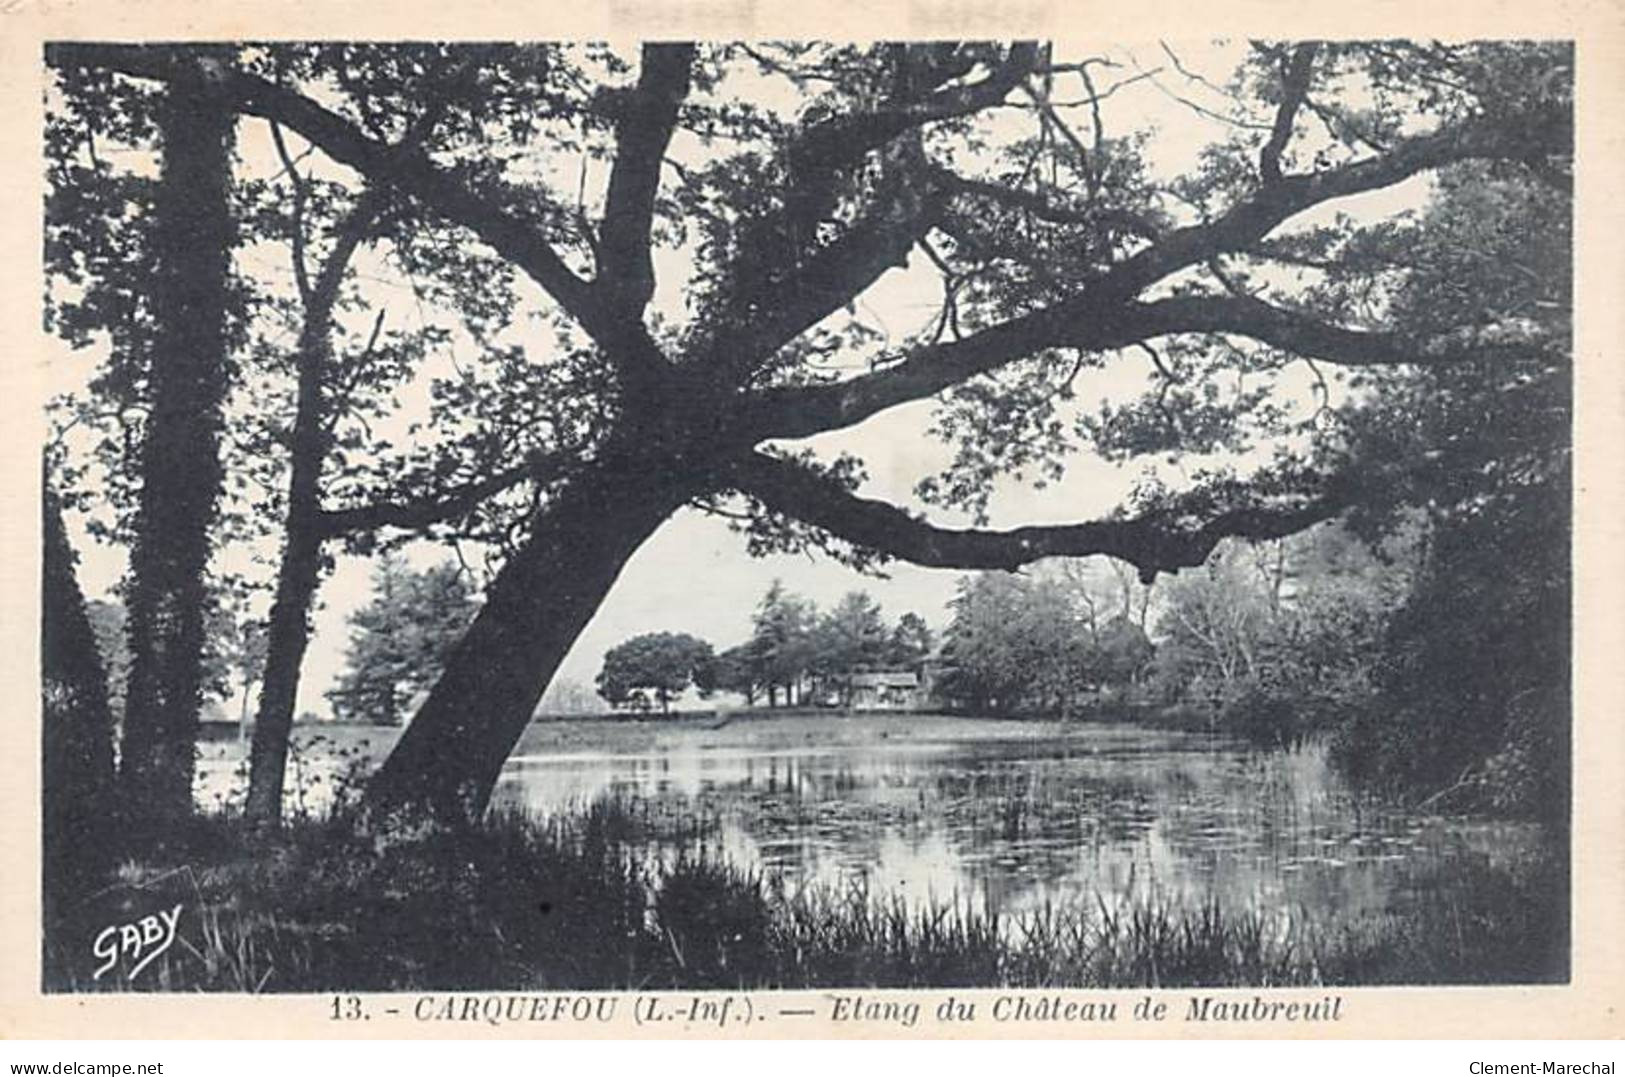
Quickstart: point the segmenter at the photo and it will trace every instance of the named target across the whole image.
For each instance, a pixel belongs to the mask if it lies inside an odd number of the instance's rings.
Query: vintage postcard
[[[5,800],[0,1032],[3,1037],[716,1037],[1609,1038],[1625,1033],[1625,737],[1620,730],[1620,445],[1622,9],[1598,2],[1535,15],[1508,4],[1376,15],[1317,5],[1114,11],[1039,3],[762,6],[745,3],[447,7],[18,3],[4,6],[8,372]]]

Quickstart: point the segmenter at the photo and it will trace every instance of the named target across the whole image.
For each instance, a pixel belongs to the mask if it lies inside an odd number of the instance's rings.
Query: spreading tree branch
[[[380,188],[368,186],[338,225],[333,246],[320,268],[314,281],[308,281],[304,293],[307,326],[313,324],[324,334],[338,298],[345,272],[352,257],[378,219],[387,197]]]
[[[1156,224],[1147,218],[1128,210],[1105,207],[1077,208],[1055,202],[1038,192],[965,177],[944,168],[937,168],[933,170],[933,181],[950,193],[983,199],[1027,212],[1040,219],[1054,224],[1116,228],[1121,231],[1147,239],[1155,239],[1162,233]]]
[[[739,490],[773,511],[821,529],[853,544],[927,567],[962,569],[1013,569],[1046,557],[1106,554],[1136,566],[1147,583],[1158,573],[1201,565],[1223,538],[1269,539],[1295,533],[1338,514],[1348,505],[1341,496],[1329,493],[1280,506],[1258,504],[1225,509],[1198,523],[1167,514],[1002,530],[941,528],[892,504],[855,495],[835,481],[790,460],[755,451],[732,467],[731,478]]]
[[[615,126],[617,151],[610,177],[600,235],[598,284],[614,297],[612,301],[625,315],[640,315],[653,294],[655,283],[650,246],[654,204],[663,160],[677,122],[679,108],[689,92],[695,47],[685,44],[645,44],[638,83],[621,106]]]
[[[930,397],[968,379],[1051,347],[1104,351],[1141,344],[1156,337],[1186,333],[1219,333],[1245,336],[1294,353],[1345,366],[1437,365],[1527,353],[1546,344],[1532,324],[1510,323],[1464,326],[1452,332],[1419,337],[1398,333],[1347,329],[1254,299],[1235,296],[1202,295],[1103,306],[1084,298],[1011,320],[960,339],[922,346],[901,362],[873,373],[831,384],[764,391],[756,396],[751,421],[763,437],[798,438],[853,425],[893,406]]]
[[[701,363],[708,370],[723,356],[745,368],[766,361],[779,349],[855,299],[888,270],[905,265],[911,249],[929,234],[940,218],[941,201],[935,191],[917,189],[920,183],[911,176],[902,176],[877,198],[876,204],[839,237],[784,274],[747,281],[727,304],[726,313],[717,319],[712,359]]]
[[[1470,159],[1495,159],[1543,162],[1547,157],[1568,154],[1572,147],[1572,119],[1565,109],[1554,106],[1515,116],[1483,118],[1398,142],[1389,153],[1310,174],[1284,175],[1275,183],[1267,184],[1214,220],[1170,231],[1155,244],[1123,261],[1106,274],[1101,283],[1123,295],[1132,295],[1181,268],[1206,261],[1211,255],[1246,248],[1297,213],[1331,200],[1388,187],[1420,173]]]
[[[845,113],[821,120],[805,128],[789,147],[788,155],[794,172],[823,171],[838,168],[857,160],[906,132],[933,122],[967,116],[1001,103],[1036,65],[1041,52],[1034,42],[1013,44],[1001,62],[977,82],[937,90],[919,99],[893,101],[869,111]]]
[[[1546,332],[1533,323],[1517,321],[1462,325],[1449,331],[1423,335],[1346,328],[1245,296],[1187,295],[1128,305],[1124,316],[1136,326],[1134,331],[1151,337],[1182,333],[1223,333],[1248,337],[1303,357],[1348,366],[1441,365],[1524,355],[1550,345]]]
[[[903,147],[897,155],[902,161],[862,215],[840,238],[809,253],[821,225],[834,212],[837,181],[855,162],[932,122],[966,116],[1001,103],[1038,60],[1037,45],[1019,42],[982,80],[913,97],[904,95],[868,111],[845,113],[813,122],[797,132],[783,152],[789,174],[782,213],[755,222],[735,288],[720,304],[715,319],[713,357],[728,356],[731,368],[743,372],[763,362],[799,334],[848,303],[889,268],[903,263],[914,244],[930,230],[940,203],[918,145]],[[927,71],[933,85],[962,71],[962,61],[942,64]]]
[[[433,524],[459,518],[474,510],[483,502],[530,479],[553,474],[560,461],[559,457],[543,455],[466,484],[445,495],[408,501],[382,502],[321,512],[320,522],[324,535],[331,537],[373,531],[386,526],[405,530],[420,530]]]
[[[1492,327],[1467,327],[1459,340],[1444,336],[1420,342],[1389,334],[1361,332],[1328,325],[1244,297],[1180,297],[1143,303],[1132,297],[1173,272],[1252,245],[1293,214],[1324,201],[1391,185],[1418,173],[1458,161],[1484,158],[1535,159],[1567,152],[1572,134],[1565,116],[1541,114],[1517,122],[1479,123],[1408,140],[1386,156],[1306,176],[1284,176],[1211,222],[1178,229],[1097,277],[1082,294],[994,325],[959,340],[923,345],[881,371],[829,385],[764,390],[751,398],[748,421],[766,437],[799,437],[855,424],[886,408],[931,396],[965,380],[1054,346],[1071,346],[1094,350],[1114,349],[1173,332],[1219,332],[1242,334],[1344,365],[1456,361],[1472,357],[1500,336]],[[1529,341],[1513,339],[1508,346],[1527,347]]]
[[[537,223],[506,207],[535,201],[533,194],[495,185],[477,192],[455,174],[435,164],[422,149],[412,144],[397,146],[372,137],[344,117],[307,96],[222,63],[210,63],[209,72],[216,89],[228,106],[244,114],[259,116],[294,131],[335,160],[358,171],[376,185],[393,187],[418,199],[447,218],[470,229],[504,257],[529,275],[612,355],[649,367],[660,354],[639,323],[619,317],[611,305],[601,301],[592,286],[571,270],[539,232]],[[54,43],[47,52],[52,65],[106,69],[139,78],[170,82],[182,77],[184,64],[172,45]]]
[[[1282,58],[1282,95],[1270,136],[1260,153],[1260,173],[1266,184],[1279,182],[1282,177],[1280,159],[1291,136],[1295,118],[1306,97],[1314,58],[1318,49],[1317,43],[1307,42],[1298,45],[1288,58]]]

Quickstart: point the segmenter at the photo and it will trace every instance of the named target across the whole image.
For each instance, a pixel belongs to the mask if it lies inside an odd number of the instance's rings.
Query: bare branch
[[[1241,129],[1258,130],[1271,130],[1270,126],[1230,116],[1208,108],[1177,93],[1162,84],[1160,80],[1152,78],[1152,84],[1173,100],[1203,116]],[[1187,69],[1179,58],[1165,42],[1159,42],[1161,49],[1168,57],[1179,74],[1217,94],[1235,100],[1233,94],[1200,75]]]
[[[1028,80],[1023,81],[1023,89],[1051,126],[1062,135],[1078,154],[1084,173],[1091,201],[1097,193],[1099,184],[1098,165],[1095,160],[1095,153],[1089,150],[1052,105],[1046,93]],[[1100,122],[1100,114],[1096,103],[1094,111],[1096,150],[1101,149],[1103,141],[1103,129]]]
[[[1352,117],[1343,108],[1322,104],[1306,94],[1301,105],[1318,118],[1329,134],[1338,141],[1347,144],[1358,143],[1378,153],[1386,153],[1390,147]]]
[[[311,297],[311,286],[308,274],[305,252],[306,205],[308,201],[307,186],[303,177],[297,172],[296,163],[289,152],[279,124],[272,120],[269,124],[275,149],[292,184],[293,194],[291,231],[292,265],[297,289],[303,301],[308,305]]]
[[[957,294],[961,284],[960,277],[932,245],[928,237],[921,237],[919,247],[942,276],[943,294],[943,306],[932,338],[933,342],[940,341],[944,333],[951,328],[955,339],[960,339],[962,335],[959,328],[957,312]]]

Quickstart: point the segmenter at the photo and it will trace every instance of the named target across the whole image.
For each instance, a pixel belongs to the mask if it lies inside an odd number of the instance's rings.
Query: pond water
[[[897,736],[851,743],[729,744],[676,736],[630,750],[526,753],[509,760],[495,803],[548,814],[612,795],[660,819],[702,818],[706,827],[681,842],[796,885],[866,885],[872,895],[900,894],[917,903],[957,901],[1017,914],[1043,904],[1147,896],[1178,904],[1217,900],[1227,906],[1375,915],[1394,911],[1472,862],[1507,867],[1536,851],[1542,839],[1537,827],[1438,816],[1414,817],[1352,794],[1316,747],[1266,753],[1202,735],[1105,725],[1077,725],[1015,736]],[[649,854],[671,856],[675,846],[652,838]]]

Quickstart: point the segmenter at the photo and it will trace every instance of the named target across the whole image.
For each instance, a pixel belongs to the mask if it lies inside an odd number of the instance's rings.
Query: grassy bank
[[[688,854],[655,864],[631,852],[656,837],[674,848],[697,848],[705,824],[602,801],[543,821],[504,815],[471,832],[360,833],[343,817],[299,824],[272,838],[249,838],[230,817],[203,819],[182,844],[122,865],[106,890],[66,910],[45,934],[46,988],[53,990],[337,991],[344,990],[896,986],[1130,986],[1545,982],[1567,978],[1566,895],[1551,883],[1565,874],[1537,864],[1517,874],[1472,868],[1471,875],[1420,881],[1403,913],[1350,922],[1335,912],[1171,905],[1151,895],[1113,896],[1013,917],[951,901],[923,908],[854,888],[789,890],[727,864]],[[122,966],[94,981],[91,941],[107,924],[177,903],[183,905],[179,941],[131,982]]]

